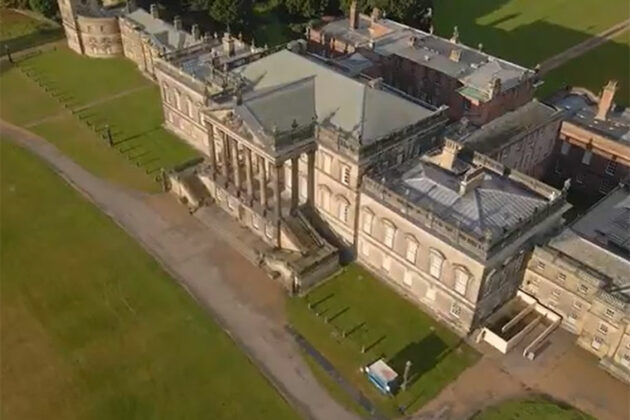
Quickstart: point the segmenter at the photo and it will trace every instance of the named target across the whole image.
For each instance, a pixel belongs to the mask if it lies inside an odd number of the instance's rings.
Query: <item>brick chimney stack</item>
[[[598,106],[597,113],[595,118],[599,120],[605,121],[608,113],[613,105],[613,101],[615,94],[617,90],[617,81],[611,79],[604,88],[601,94]]]
[[[360,20],[358,5],[356,0],[353,0],[350,6],[349,24],[352,29],[358,29],[359,25],[359,18]]]

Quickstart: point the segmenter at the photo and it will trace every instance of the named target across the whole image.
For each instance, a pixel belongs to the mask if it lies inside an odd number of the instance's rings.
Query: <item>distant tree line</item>
[[[316,19],[324,15],[336,15],[347,12],[352,0],[188,0],[164,0],[160,1],[166,8],[185,11],[189,10],[204,11],[215,21],[224,25],[231,25],[239,27],[244,27],[252,22],[255,6],[283,9],[286,14],[296,20],[309,20]],[[411,25],[426,29],[430,23],[430,13],[432,5],[432,0],[358,0],[359,9],[367,14],[374,7],[380,8],[386,17]],[[57,0],[0,0],[5,7],[23,8],[28,5],[31,9],[48,17],[55,17],[58,13]],[[293,23],[288,20],[287,24]]]

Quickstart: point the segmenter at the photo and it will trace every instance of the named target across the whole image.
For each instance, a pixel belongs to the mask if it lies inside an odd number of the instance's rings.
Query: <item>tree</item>
[[[212,18],[221,23],[228,25],[234,24],[238,25],[242,25],[249,21],[252,13],[252,9],[253,5],[251,0],[213,0],[209,12]]]
[[[57,0],[29,0],[29,5],[32,10],[37,12],[47,17],[53,17],[57,14],[58,10]]]
[[[373,0],[373,4],[381,4],[377,6],[385,10],[390,18],[414,26],[425,26],[427,17],[426,15],[430,13],[429,9],[432,9],[432,0]]]
[[[298,15],[303,17],[310,18],[316,17],[320,16],[326,12],[329,6],[329,0],[284,0],[285,8],[286,6],[288,12],[294,15]]]

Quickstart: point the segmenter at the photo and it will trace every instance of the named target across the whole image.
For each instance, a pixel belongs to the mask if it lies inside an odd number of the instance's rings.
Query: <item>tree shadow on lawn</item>
[[[33,48],[49,42],[60,40],[64,38],[64,31],[60,28],[52,28],[44,24],[38,26],[37,30],[31,33],[0,41],[0,54],[5,55],[5,49],[7,46],[10,52],[15,53],[29,48]]]
[[[558,25],[548,21],[548,17],[543,15],[537,20],[530,22],[525,22],[511,29],[505,29],[498,27],[520,17],[520,13],[516,12],[503,16],[498,17],[492,21],[484,21],[484,17],[509,5],[511,0],[487,0],[472,2],[460,2],[453,0],[438,2],[434,16],[434,24],[438,34],[447,38],[451,36],[454,26],[458,27],[461,42],[472,47],[482,44],[484,50],[501,58],[513,61],[519,64],[532,67],[548,58],[592,37],[592,34]]]
[[[419,340],[408,344],[392,357],[388,360],[388,364],[400,375],[400,380],[403,381],[402,377],[405,370],[405,366],[408,361],[411,363],[407,384],[407,388],[411,387],[417,380],[436,365],[440,361],[446,357],[453,349],[448,346],[436,333],[432,332]]]

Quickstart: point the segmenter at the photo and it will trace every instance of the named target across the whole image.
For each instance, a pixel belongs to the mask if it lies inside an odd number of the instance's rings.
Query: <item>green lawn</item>
[[[482,42],[486,51],[527,66],[532,66],[628,18],[630,10],[627,0],[608,0],[604,2],[593,0],[439,0],[434,3],[435,8],[434,19],[437,33],[444,36],[450,36],[454,25],[458,25],[461,41],[473,47]]]
[[[33,73],[42,83],[58,92],[64,93],[72,105],[81,106],[132,89],[152,84],[136,68],[135,64],[124,58],[95,59],[79,55],[69,49],[64,47],[35,56],[21,62],[20,65],[26,70]],[[143,110],[135,110],[137,114]]]
[[[595,420],[594,418],[574,408],[562,405],[540,398],[509,401],[494,407],[492,407],[473,417],[471,420],[538,420],[542,419],[547,420]]]
[[[407,413],[416,410],[436,395],[446,385],[477,360],[478,354],[466,345],[453,333],[435,321],[364,270],[355,265],[347,266],[343,273],[310,292],[305,298],[295,298],[288,302],[288,313],[291,324],[303,335],[340,371],[343,376],[372,400],[384,413],[392,416],[399,415],[398,406],[405,406]],[[359,370],[364,365],[382,356],[402,375],[406,360],[412,361],[410,385],[406,391],[399,393],[394,399],[381,395]],[[342,331],[350,332],[346,338],[342,338]],[[324,317],[333,317],[327,324]],[[310,301],[314,309],[307,308]],[[323,315],[317,317],[314,310]],[[365,353],[360,352],[365,346]]]
[[[23,74],[15,67],[11,67],[3,64],[0,68],[0,117],[17,125],[21,125],[44,118],[48,116],[63,111],[59,103]]]
[[[161,167],[168,168],[193,158],[198,155],[192,148],[162,127],[163,117],[160,94],[157,88],[149,85],[147,89],[143,89],[89,108],[79,113],[82,118],[98,126],[108,123],[111,129],[114,141],[118,150],[128,151],[128,155],[137,156],[136,160],[149,170]]]
[[[66,155],[86,168],[95,175],[108,180],[131,188],[149,192],[159,192],[160,184],[153,179],[159,172],[149,174],[137,167],[116,150],[109,147],[104,140],[83,124],[74,116],[69,113],[60,118],[55,118],[31,128],[33,132],[50,141]]]
[[[585,87],[597,95],[609,79],[617,79],[619,88],[615,98],[616,102],[630,107],[630,30],[616,38],[553,70],[545,76],[545,83],[539,90],[538,95],[544,97],[550,94],[566,85]]]
[[[5,8],[0,8],[0,54],[4,54],[6,45],[12,51],[18,51],[52,41],[62,39],[64,35],[62,28],[58,25],[48,21],[40,20],[34,18]]]
[[[133,64],[123,59],[103,60],[80,57],[65,47],[20,61],[19,67],[5,65],[0,76],[0,117],[17,125],[25,126],[48,140],[77,162],[97,175],[129,187],[151,192],[159,191],[159,184],[154,180],[162,168],[170,168],[197,156],[196,152],[184,142],[162,128],[163,116],[158,88],[140,74]],[[110,149],[102,139],[105,125],[110,126],[115,147]]]
[[[21,148],[2,140],[0,190],[3,198],[1,202],[0,303],[1,338],[0,417],[7,420],[37,418],[60,419],[80,418],[101,419],[295,419],[299,418],[226,335],[174,280],[124,232],[37,159]]]

